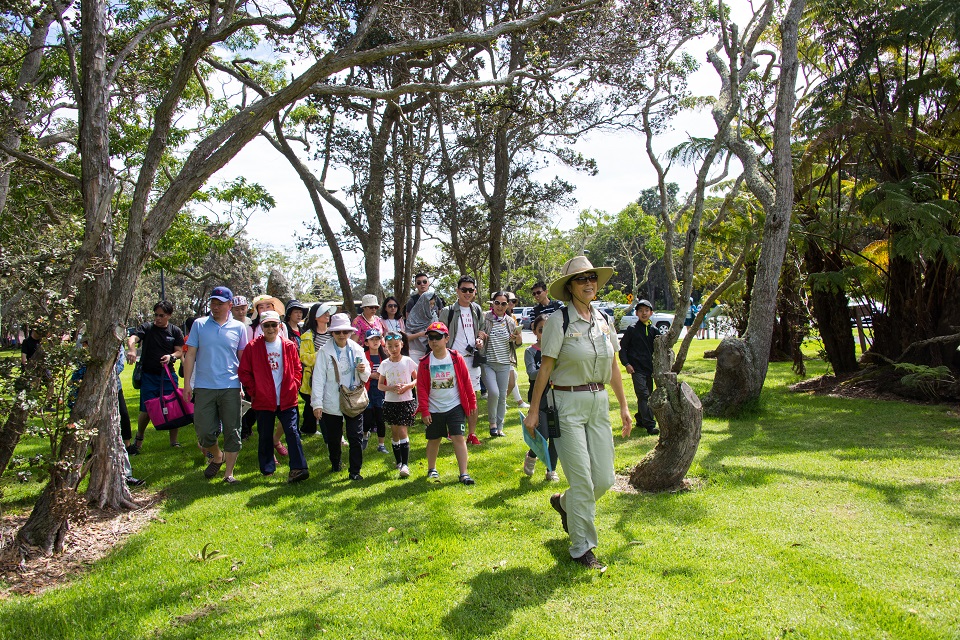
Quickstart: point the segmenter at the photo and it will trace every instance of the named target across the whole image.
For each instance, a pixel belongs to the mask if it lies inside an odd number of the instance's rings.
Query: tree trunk
[[[656,389],[650,398],[650,405],[656,417],[660,432],[657,445],[630,471],[630,484],[639,490],[660,491],[675,488],[681,484],[697,452],[701,434],[703,410],[699,399],[687,383],[678,383],[677,375],[670,371],[673,355],[665,335],[655,339],[654,369],[655,373]]]
[[[62,442],[57,456],[58,462],[51,465],[51,477],[41,494],[27,521],[17,533],[16,544],[11,547],[12,551],[26,554],[29,547],[36,547],[48,556],[62,551],[65,536],[71,521],[81,519],[86,511],[83,502],[76,492],[80,468],[86,453],[88,440],[84,432],[74,430],[67,433]]]
[[[844,374],[858,371],[859,367],[856,357],[856,348],[850,321],[849,299],[841,288],[828,288],[821,286],[811,286],[810,293],[813,315],[830,364],[835,374]],[[805,261],[808,273],[827,273],[839,271],[843,266],[843,257],[836,248],[828,253],[812,241],[805,252]]]
[[[0,433],[0,477],[4,473],[22,436],[25,431],[28,412],[21,402],[16,402],[8,414],[7,419]]]
[[[732,415],[738,413],[743,406],[759,398],[768,368],[779,281],[786,250],[794,199],[792,158],[790,136],[796,97],[795,91],[798,68],[797,44],[799,24],[806,0],[792,0],[781,25],[782,43],[780,76],[778,86],[773,141],[773,199],[771,203],[768,190],[760,186],[759,176],[748,173],[747,184],[764,206],[766,213],[762,243],[754,285],[751,292],[751,305],[746,334],[743,340],[724,339],[718,349],[718,361],[713,388],[704,399],[703,403],[708,415]],[[744,156],[740,158],[746,168],[751,158]],[[736,369],[728,366],[735,363]]]
[[[121,507],[127,509],[134,509],[140,507],[133,499],[126,483],[124,459],[124,446],[119,429],[119,411],[117,395],[117,375],[110,375],[100,411],[90,418],[89,426],[97,430],[98,435],[93,438],[93,451],[90,480],[86,495],[89,503],[101,509]]]

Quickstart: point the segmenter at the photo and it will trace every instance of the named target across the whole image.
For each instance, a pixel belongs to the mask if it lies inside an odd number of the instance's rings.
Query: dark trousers
[[[653,413],[648,404],[649,397],[654,389],[653,376],[637,371],[631,375],[638,402],[638,411],[635,417],[637,425],[649,431],[657,426]]]
[[[245,440],[251,436],[253,431],[253,426],[258,423],[258,412],[251,408],[241,417],[241,429],[240,434],[241,440]],[[251,401],[251,396],[244,391],[243,398],[248,401]]]
[[[317,433],[318,425],[317,421],[313,413],[313,409],[311,402],[310,395],[301,393],[300,396],[305,402],[304,406],[303,417],[300,429],[301,433],[307,435],[313,435]]]
[[[125,443],[133,437],[131,427],[131,422],[127,405],[123,394],[122,385],[118,385],[118,405],[120,421],[121,436]]]
[[[359,474],[362,464],[362,454],[363,414],[353,417],[323,413],[320,422],[320,429],[324,440],[328,447],[330,461],[333,469],[338,471],[341,467],[342,452],[341,447],[341,438],[344,434],[344,424],[346,432],[346,438],[349,444],[349,474]]]
[[[274,424],[277,419],[283,429],[289,454],[289,464],[291,470],[300,469],[308,469],[298,427],[298,406],[283,410],[277,409],[273,411],[259,410],[249,412],[256,414],[258,437],[258,460],[261,473],[265,474],[273,474],[276,469],[273,440]]]
[[[386,427],[384,417],[384,412],[383,405],[377,406],[370,404],[364,411],[363,416],[364,430],[369,433],[376,429],[378,438],[384,438],[386,433]]]

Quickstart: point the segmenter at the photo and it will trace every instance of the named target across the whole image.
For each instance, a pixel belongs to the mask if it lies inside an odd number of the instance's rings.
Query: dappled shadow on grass
[[[894,459],[917,460],[939,455],[960,456],[960,432],[955,425],[937,417],[937,413],[946,411],[945,407],[918,408],[914,405],[888,401],[872,401],[822,397],[812,402],[808,397],[784,391],[768,390],[763,410],[758,414],[730,420],[719,433],[721,439],[706,446],[706,454],[697,461],[705,470],[716,472],[727,457],[780,455],[802,452],[829,451],[839,458],[890,460]],[[713,420],[705,424],[704,433],[717,430],[707,428]]]
[[[585,569],[572,562],[566,548],[566,538],[558,539],[547,542],[547,547],[555,559],[556,563],[540,572],[535,572],[528,567],[521,567],[505,569],[487,569],[473,576],[468,582],[470,589],[468,596],[443,617],[442,626],[452,637],[467,637],[496,636],[497,632],[510,625],[514,611],[540,607],[550,599],[558,588],[568,588],[581,581],[601,579],[598,572]]]
[[[530,477],[523,475],[518,484],[514,486],[505,488],[498,492],[476,502],[475,506],[482,509],[502,507],[512,499],[522,497],[533,492],[540,492],[544,490],[544,485],[541,483],[534,483]]]
[[[725,466],[722,480],[725,485],[732,487],[753,487],[774,482],[779,478],[790,478],[823,484],[853,485],[862,489],[873,491],[882,496],[886,504],[912,517],[922,520],[934,521],[949,527],[960,527],[960,517],[940,511],[919,509],[914,501],[918,499],[929,505],[933,505],[944,499],[948,484],[929,481],[905,483],[871,481],[847,475],[838,475],[822,473],[810,473],[792,469],[768,467],[761,468],[735,466]]]

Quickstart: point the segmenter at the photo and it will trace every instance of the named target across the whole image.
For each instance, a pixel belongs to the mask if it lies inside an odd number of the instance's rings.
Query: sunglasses
[[[571,278],[571,281],[575,282],[579,284],[584,284],[589,282],[594,283],[598,282],[598,276],[595,274],[591,275],[583,275]]]
[[[538,296],[544,292],[544,290],[535,290],[531,292],[534,296]]]
[[[475,293],[476,289],[472,288],[465,287],[461,287],[459,290],[464,293]]]
[[[509,303],[505,301],[493,301],[493,305],[496,306],[505,306]]]
[[[387,307],[385,308],[398,308],[398,305],[396,304],[389,304],[385,306]]]
[[[369,305],[363,308],[367,309],[379,309],[379,305]]]
[[[438,341],[445,337],[445,335],[443,334],[439,334],[433,333],[435,334],[428,334],[426,338],[430,341]]]
[[[518,299],[514,298],[512,298],[508,300],[509,303],[516,304],[518,301]]]
[[[263,329],[273,329],[278,328],[279,324],[274,322],[270,322],[268,323],[262,323],[262,325],[261,325]]]
[[[389,333],[384,336],[385,341],[386,340],[391,341],[401,341],[402,339],[402,335],[398,333]]]
[[[346,330],[344,331],[336,331],[330,332],[334,335],[350,335],[356,332],[351,330]]]
[[[416,284],[419,285],[423,285],[428,284],[428,280],[422,280],[420,281],[416,281]]]

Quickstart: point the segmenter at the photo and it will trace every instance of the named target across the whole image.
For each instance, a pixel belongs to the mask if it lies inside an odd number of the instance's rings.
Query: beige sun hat
[[[364,294],[361,300],[361,308],[370,307],[375,307],[379,308],[380,304],[376,296],[372,294]]]
[[[273,310],[276,311],[282,317],[285,313],[285,306],[278,298],[268,295],[258,295],[251,301],[250,306],[252,310],[252,314],[251,319],[256,320],[258,316],[257,306],[262,303],[268,302],[273,305]]]
[[[552,299],[568,302],[572,299],[566,285],[570,279],[578,275],[593,271],[598,275],[597,292],[608,282],[614,272],[613,267],[594,267],[586,256],[581,255],[573,258],[565,263],[562,269],[562,275],[550,285],[549,294]]]

